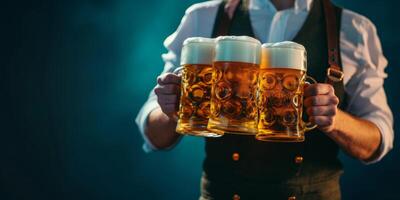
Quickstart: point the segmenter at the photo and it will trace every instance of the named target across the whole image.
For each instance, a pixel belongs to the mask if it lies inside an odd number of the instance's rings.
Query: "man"
[[[342,167],[337,157],[339,147],[351,156],[367,164],[374,163],[382,159],[393,146],[393,117],[386,100],[383,84],[387,62],[382,53],[380,42],[374,25],[366,18],[348,10],[334,7],[334,16],[330,18],[325,9],[327,5],[333,7],[327,0],[261,0],[239,1],[225,1],[211,1],[193,5],[186,12],[177,31],[167,38],[164,43],[169,52],[163,55],[165,63],[164,72],[157,78],[158,84],[152,92],[136,119],[145,141],[144,147],[145,151],[167,149],[176,144],[180,137],[175,131],[176,121],[173,116],[177,110],[180,82],[180,77],[171,73],[179,64],[180,51],[184,40],[189,37],[199,36],[204,37],[215,37],[222,34],[237,35],[247,35],[255,37],[263,43],[292,40],[305,46],[308,54],[308,74],[317,79],[319,83],[310,85],[305,88],[304,105],[310,121],[318,125],[318,129],[306,134],[306,141],[302,143],[271,143],[256,141],[253,137],[230,135],[226,135],[221,138],[206,138],[206,156],[203,168],[201,199],[340,199],[339,178],[342,172]],[[337,62],[344,74],[343,80],[339,79],[333,83],[324,83],[327,78],[326,70],[331,57],[328,41],[332,37],[340,38],[336,44],[339,49]],[[331,24],[332,18],[336,21],[337,27]],[[330,28],[334,31],[326,31],[325,27]],[[227,33],[220,33],[225,28]],[[229,26],[225,22],[228,17]]]

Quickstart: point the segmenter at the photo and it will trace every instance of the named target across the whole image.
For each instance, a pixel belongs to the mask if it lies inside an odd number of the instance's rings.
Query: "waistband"
[[[201,195],[200,199],[207,200],[232,199],[234,195],[239,195],[241,200],[252,199],[250,200],[265,199],[287,199],[291,196],[296,196],[296,199],[340,199],[340,188],[339,181],[342,171],[336,173],[327,175],[324,179],[312,180],[312,178],[305,181],[307,179],[301,179],[295,180],[295,178],[277,183],[273,183],[266,181],[264,182],[247,180],[237,177],[236,179],[226,180],[209,180],[207,174],[203,173],[201,180]]]

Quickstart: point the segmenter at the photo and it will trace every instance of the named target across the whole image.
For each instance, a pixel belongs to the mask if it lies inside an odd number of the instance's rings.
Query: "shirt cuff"
[[[393,147],[393,136],[392,129],[389,128],[384,122],[373,117],[367,117],[363,119],[370,121],[375,124],[379,130],[379,131],[381,135],[381,141],[375,156],[372,160],[366,161],[362,161],[363,164],[367,165],[376,163],[382,159]]]

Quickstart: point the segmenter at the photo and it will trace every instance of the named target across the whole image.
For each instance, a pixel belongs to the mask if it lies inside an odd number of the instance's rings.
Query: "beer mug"
[[[261,60],[259,78],[259,90],[258,103],[260,108],[259,112],[258,133],[255,137],[259,140],[266,141],[289,142],[301,142],[305,140],[304,133],[307,131],[317,127],[309,122],[304,122],[302,118],[303,108],[303,87],[306,82],[306,79],[310,79],[313,83],[317,83],[314,79],[306,75],[307,67],[307,57],[305,48],[300,44],[293,42],[286,41],[284,42],[263,44],[261,48]]]
[[[214,133],[207,130],[207,126],[210,109],[211,83],[212,81],[212,65],[214,54],[215,43],[213,39],[197,37],[189,38],[184,41],[181,56],[181,67],[174,73],[182,73],[180,105],[178,113],[178,120],[176,130],[178,133],[198,136],[213,137],[218,137],[222,135],[221,133]]]
[[[247,135],[255,135],[257,132],[257,118],[258,116],[256,102],[257,83],[260,58],[260,51],[261,43],[257,40],[253,38],[245,36],[221,36],[216,39],[215,58],[213,66],[214,66],[211,100],[211,113],[208,125],[208,129],[217,133],[227,133]]]

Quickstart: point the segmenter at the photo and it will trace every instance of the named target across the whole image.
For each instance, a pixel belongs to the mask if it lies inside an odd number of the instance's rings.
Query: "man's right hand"
[[[167,73],[160,75],[157,79],[157,83],[159,84],[155,87],[154,91],[158,98],[158,104],[160,105],[162,112],[172,119],[176,120],[176,114],[178,110],[180,93],[181,77],[181,75],[179,75],[171,73]]]

